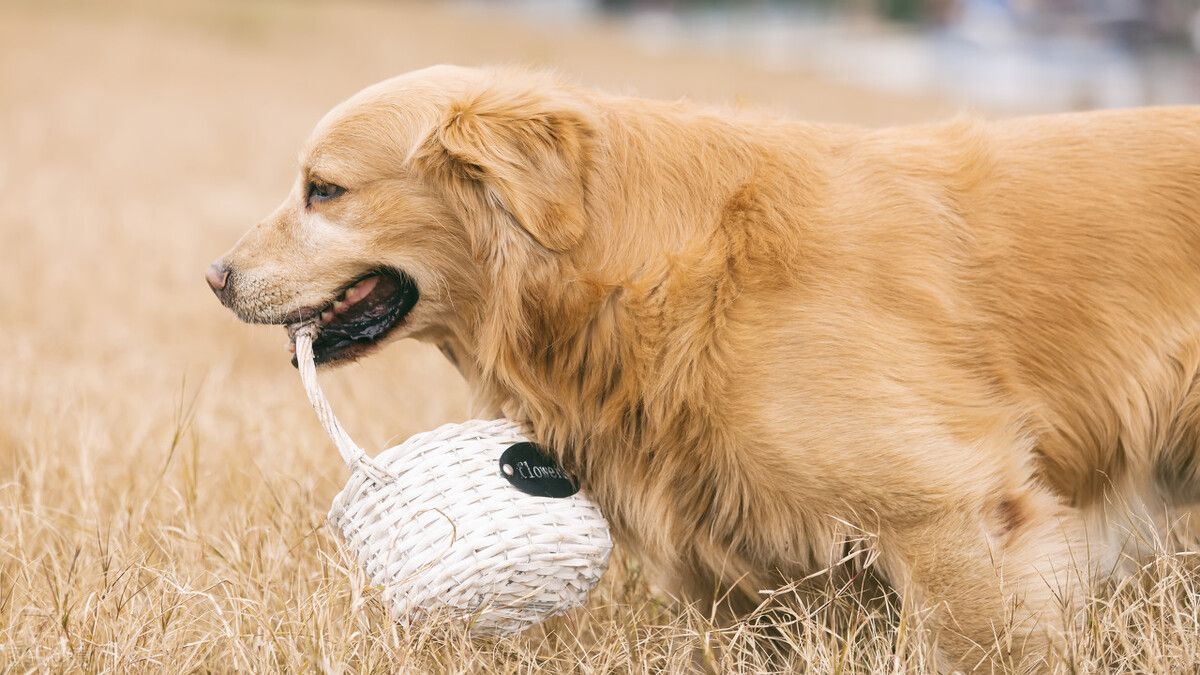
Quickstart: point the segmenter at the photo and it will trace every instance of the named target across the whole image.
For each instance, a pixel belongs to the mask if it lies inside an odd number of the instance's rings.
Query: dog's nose
[[[207,282],[211,289],[219,296],[226,287],[229,275],[229,270],[220,260],[211,264],[206,271],[205,276]]]

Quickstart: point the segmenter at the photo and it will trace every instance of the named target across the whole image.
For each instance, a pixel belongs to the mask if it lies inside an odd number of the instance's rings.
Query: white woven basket
[[[515,444],[530,441],[516,425],[506,420],[474,420],[421,433],[371,459],[343,431],[317,384],[311,344],[315,330],[303,328],[296,333],[297,361],[309,398],[322,423],[352,471],[348,484],[335,498],[328,518],[346,549],[363,565],[372,584],[379,586],[394,619],[407,625],[436,617],[464,621],[473,634],[492,635],[515,633],[583,603],[606,569],[611,546],[608,527],[598,507],[581,492],[562,498],[527,495],[507,480],[501,470],[501,454]]]

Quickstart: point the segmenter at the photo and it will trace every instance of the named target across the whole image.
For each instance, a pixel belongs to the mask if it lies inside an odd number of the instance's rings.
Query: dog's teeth
[[[321,324],[327,324],[333,321],[334,316],[334,312],[331,310],[326,310],[320,314]]]
[[[335,302],[332,309],[335,314],[343,312],[350,307],[350,303],[342,301],[337,301],[339,302]]]

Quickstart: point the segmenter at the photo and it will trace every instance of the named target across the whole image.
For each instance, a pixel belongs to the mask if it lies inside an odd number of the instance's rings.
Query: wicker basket
[[[317,385],[311,347],[312,331],[297,332],[297,360],[311,403],[353,473],[344,489],[335,497],[329,517],[345,548],[363,565],[372,583],[380,587],[393,618],[408,625],[436,617],[464,621],[473,634],[496,635],[517,632],[583,603],[605,569],[612,545],[607,525],[597,505],[580,492],[564,497],[535,496],[519,490],[504,474],[512,468],[501,464],[501,454],[516,444],[529,442],[518,426],[506,420],[474,420],[421,433],[371,459],[345,434]]]

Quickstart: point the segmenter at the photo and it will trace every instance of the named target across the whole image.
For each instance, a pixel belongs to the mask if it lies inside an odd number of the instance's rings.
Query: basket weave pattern
[[[516,489],[500,475],[499,456],[511,444],[529,440],[508,420],[474,420],[418,434],[372,459],[376,468],[394,476],[390,483],[379,485],[364,471],[356,471],[334,501],[329,517],[374,583],[383,587],[383,595],[395,618],[415,622],[428,613],[449,611],[470,619],[473,633],[496,634],[516,632],[583,603],[603,573],[611,546],[607,526],[597,507],[580,493],[561,499],[528,495]]]
[[[509,420],[473,420],[414,435],[405,442],[369,459],[341,428],[317,385],[311,350],[311,332],[297,333],[297,354],[301,375],[318,416],[352,472],[347,484],[335,498],[328,518],[347,550],[362,564],[372,584],[378,586],[394,619],[407,625],[432,617],[462,619],[474,634],[497,635],[516,632],[584,603],[606,568],[612,544],[607,524],[597,505],[582,492],[563,498],[541,497],[521,492],[500,474],[500,455],[513,444],[530,440]]]

